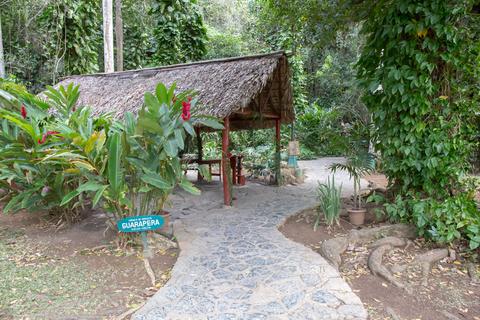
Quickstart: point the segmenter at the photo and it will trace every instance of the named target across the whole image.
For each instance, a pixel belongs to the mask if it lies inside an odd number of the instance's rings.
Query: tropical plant
[[[130,113],[126,114],[123,122],[119,122],[112,125],[106,143],[108,154],[103,162],[94,163],[95,168],[88,176],[88,181],[76,190],[76,194],[91,194],[94,206],[101,201],[109,213],[109,226],[116,230],[116,221],[127,216],[144,215],[150,213],[161,213],[170,194],[177,185],[193,194],[199,194],[199,190],[192,185],[184,175],[179,153],[185,148],[185,140],[187,135],[194,136],[193,123],[200,124],[218,129],[224,128],[214,118],[202,116],[196,114],[197,99],[192,98],[193,92],[188,91],[175,94],[175,84],[168,88],[160,83],[156,88],[155,93],[145,92],[145,104],[139,112],[137,117]]]
[[[317,192],[317,197],[319,201],[319,207],[317,208],[316,217],[314,225],[314,230],[315,232],[320,222],[321,215],[323,214],[327,226],[331,227],[335,223],[339,226],[339,218],[341,207],[341,195],[342,185],[336,188],[334,175],[330,178],[329,176],[326,183],[318,183]]]
[[[4,208],[5,213],[26,209],[31,211],[40,210],[47,210],[56,214],[64,220],[71,221],[76,218],[86,203],[85,198],[78,194],[72,194],[86,179],[85,177],[93,167],[86,156],[83,147],[94,132],[98,132],[108,124],[108,118],[100,117],[93,121],[89,108],[74,108],[78,97],[78,88],[71,85],[65,89],[61,86],[59,90],[50,88],[46,95],[50,97],[51,105],[24,91],[10,86],[10,92],[0,90],[0,118],[2,122],[2,128],[0,132],[2,143],[0,150],[0,182],[3,188],[8,191],[6,198],[7,202]],[[98,153],[105,153],[102,145],[97,146]],[[55,117],[51,113],[52,106],[55,110]]]
[[[347,158],[346,163],[335,163],[330,166],[330,170],[334,173],[337,171],[344,171],[348,173],[350,179],[353,179],[353,185],[354,189],[353,196],[353,201],[354,209],[359,209],[363,208],[363,201],[362,197],[360,193],[361,185],[361,177],[373,171],[375,167],[375,159],[373,155],[367,152],[358,151]]]

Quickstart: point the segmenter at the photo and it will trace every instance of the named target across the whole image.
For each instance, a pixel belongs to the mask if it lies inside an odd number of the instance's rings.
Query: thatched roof
[[[269,54],[214,60],[137,70],[111,73],[71,76],[63,79],[58,85],[67,85],[72,82],[80,86],[79,104],[92,106],[95,113],[111,113],[116,117],[122,117],[125,112],[129,111],[136,112],[142,107],[144,92],[154,90],[158,82],[162,82],[168,86],[175,82],[178,90],[182,91],[192,89],[198,92],[203,114],[221,118],[230,117],[231,130],[258,128],[265,128],[273,126],[275,118],[280,118],[283,123],[289,123],[293,121],[294,115],[292,104],[292,95],[287,57],[283,51]]]

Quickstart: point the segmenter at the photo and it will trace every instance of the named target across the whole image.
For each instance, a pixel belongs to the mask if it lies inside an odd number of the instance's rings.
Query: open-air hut
[[[222,175],[226,177],[226,155],[229,148],[229,131],[271,128],[276,127],[275,139],[278,153],[280,149],[280,124],[290,123],[295,119],[292,103],[292,94],[287,56],[283,51],[266,54],[213,60],[121,72],[71,76],[63,79],[58,85],[67,85],[72,82],[80,87],[79,104],[91,106],[96,114],[109,113],[120,119],[126,111],[136,112],[141,108],[145,91],[153,91],[159,82],[169,85],[176,81],[178,91],[191,89],[197,91],[202,106],[201,113],[223,119],[224,128],[222,134]],[[223,183],[225,204],[229,204],[230,197],[227,179],[223,178]],[[203,127],[197,127],[196,131],[201,131]]]

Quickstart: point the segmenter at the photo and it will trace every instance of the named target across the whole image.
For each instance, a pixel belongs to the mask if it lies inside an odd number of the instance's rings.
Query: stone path
[[[320,255],[301,245],[288,240],[277,230],[277,226],[287,217],[314,204],[316,180],[327,178],[326,166],[337,159],[329,158],[302,163],[307,167],[309,179],[300,187],[269,187],[251,183],[234,190],[239,202],[236,208],[223,209],[219,184],[202,186],[203,194],[199,198],[182,194],[174,196],[173,203],[176,235],[180,244],[181,252],[168,283],[141,309],[135,314],[134,319],[213,319],[217,320],[238,319],[287,319],[291,320],[326,319],[366,319],[367,315],[362,303],[340,276]],[[344,183],[344,190],[348,193],[350,184],[346,175],[336,174],[336,181]]]

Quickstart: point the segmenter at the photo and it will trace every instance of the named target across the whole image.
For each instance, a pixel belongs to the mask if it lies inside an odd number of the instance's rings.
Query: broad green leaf
[[[104,186],[98,183],[93,181],[89,181],[79,186],[77,189],[78,192],[95,191],[96,191],[106,186]]]
[[[172,188],[173,186],[167,181],[164,178],[157,174],[152,172],[150,172],[141,176],[141,180],[159,189],[163,190],[167,190]]]
[[[63,206],[68,203],[73,199],[81,193],[76,190],[74,191],[73,191],[64,196],[60,204],[60,206]]]
[[[119,133],[114,133],[111,137],[109,143],[107,171],[109,183],[115,197],[119,195],[123,181],[123,177],[121,165],[122,147],[121,142],[121,138]]]
[[[220,130],[224,129],[224,126],[218,121],[213,119],[205,118],[200,118],[195,120],[199,121],[198,122],[210,128]]]
[[[180,187],[186,191],[194,195],[200,195],[201,193],[201,191],[197,188],[189,181],[188,181],[184,176],[179,184]]]
[[[98,189],[93,199],[92,200],[92,207],[95,208],[102,196],[105,191],[108,187],[109,186],[103,186],[99,189]]]

